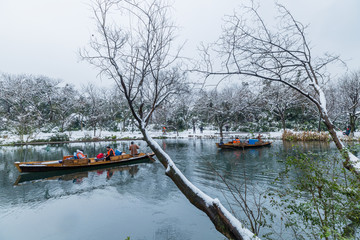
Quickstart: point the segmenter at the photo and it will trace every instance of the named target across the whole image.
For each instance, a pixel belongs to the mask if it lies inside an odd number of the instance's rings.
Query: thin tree
[[[281,83],[268,82],[264,88],[262,94],[265,99],[267,103],[266,105],[271,113],[273,113],[276,117],[280,118],[282,127],[284,132],[286,129],[286,122],[287,116],[291,109],[299,106],[304,100],[298,93],[293,91],[287,87],[280,84]]]
[[[81,52],[82,57],[100,69],[100,73],[114,80],[125,97],[137,125],[149,147],[154,151],[157,157],[166,170],[165,172],[194,206],[205,212],[214,224],[217,230],[230,239],[250,239],[253,235],[250,231],[243,227],[241,223],[227,211],[218,199],[211,198],[191,183],[176,166],[170,157],[150,136],[147,130],[147,126],[154,112],[169,96],[179,93],[183,90],[183,84],[185,77],[180,68],[179,61],[179,50],[174,51],[175,27],[168,17],[170,9],[166,3],[161,1],[122,1],[96,0],[93,6],[94,15],[97,25],[98,35],[92,37],[90,44],[90,50]],[[117,9],[128,17],[124,18],[112,14]],[[125,23],[128,19],[129,27],[124,27],[117,24],[118,22]]]
[[[360,72],[351,72],[353,73],[347,74],[340,79],[338,87],[339,89],[339,97],[342,110],[343,108],[343,112],[348,118],[349,124],[351,128],[351,133],[352,137],[356,127],[356,123],[360,115]]]
[[[44,114],[43,107],[48,105],[48,99],[43,92],[50,90],[43,88],[45,84],[37,84],[46,82],[49,86],[53,86],[51,80],[41,76],[37,77],[29,75],[18,75],[2,74],[2,80],[3,78],[0,94],[0,100],[2,103],[4,116],[7,120],[7,125],[19,135],[21,143],[24,141],[24,136],[27,135],[26,141],[37,131],[39,130],[41,126],[48,122],[47,118],[48,114]]]

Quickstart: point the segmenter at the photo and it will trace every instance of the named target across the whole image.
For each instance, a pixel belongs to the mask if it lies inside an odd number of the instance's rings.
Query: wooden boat
[[[125,154],[111,157],[109,161],[107,161],[104,159],[89,158],[79,159],[73,159],[72,156],[64,156],[62,160],[49,161],[19,162],[14,163],[19,172],[40,172],[57,171],[77,169],[88,168],[95,168],[105,166],[109,166],[122,163],[127,163],[136,161],[148,158],[149,159],[155,161],[151,158],[154,156],[154,153],[140,153],[140,154],[133,156],[129,154]]]
[[[216,145],[218,148],[225,149],[240,149],[251,148],[255,148],[267,146],[271,146],[271,143],[273,142],[256,142],[252,144],[247,143],[243,142],[237,143],[229,142],[227,143],[216,143]]]

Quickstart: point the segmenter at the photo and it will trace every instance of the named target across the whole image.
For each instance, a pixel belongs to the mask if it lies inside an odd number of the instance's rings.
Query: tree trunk
[[[94,130],[93,136],[95,137],[96,133],[96,122],[94,125],[93,131]]]
[[[126,119],[124,116],[123,123],[123,127],[122,131],[125,132],[126,130]]]
[[[243,226],[236,218],[232,216],[220,202],[218,199],[213,199],[204,193],[190,182],[186,178],[176,166],[171,159],[149,135],[146,130],[140,128],[145,140],[149,146],[154,152],[161,163],[165,167],[167,176],[170,177],[179,189],[193,205],[202,211],[207,214],[207,215],[213,223],[216,229],[229,239],[236,239],[240,240],[251,239],[255,239],[260,240],[256,236]]]
[[[345,161],[343,164],[345,168],[352,171],[358,176],[360,176],[360,174],[359,169],[355,168],[354,166],[354,162],[351,162],[350,156],[353,156],[353,154],[347,150],[343,151],[345,148],[343,144],[337,135],[333,125],[327,115],[323,115],[324,122],[329,132],[339,151],[344,154],[345,160]]]
[[[220,138],[223,139],[223,126],[219,126],[220,132]]]
[[[65,122],[64,119],[61,124],[61,127],[60,132],[64,132],[64,128]]]
[[[81,117],[80,120],[81,131],[83,131],[83,117]]]
[[[285,117],[281,116],[282,126],[284,133],[286,129],[286,126]]]
[[[356,117],[354,114],[350,114],[350,125],[351,129],[350,136],[352,137],[354,136],[356,121],[357,118]]]

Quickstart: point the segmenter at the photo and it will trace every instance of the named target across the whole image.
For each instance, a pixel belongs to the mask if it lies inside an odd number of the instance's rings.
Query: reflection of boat
[[[216,143],[216,145],[218,148],[225,149],[237,149],[254,148],[267,146],[271,146],[271,144],[273,142],[255,142],[251,144],[244,142],[235,143],[231,142],[227,142],[229,143]]]
[[[77,170],[77,172],[72,172],[75,170],[65,171],[60,171],[40,172],[24,174],[19,175],[14,185],[18,185],[27,182],[31,182],[39,180],[49,180],[68,181],[72,181],[75,183],[81,182],[83,178],[88,178],[89,174],[94,173],[100,175],[106,172],[107,174],[107,178],[111,177],[115,172],[128,171],[133,177],[139,170],[138,165],[128,165],[124,166],[117,166],[109,168],[109,167],[101,169],[102,168],[90,171],[86,170],[81,171]],[[146,159],[143,159],[142,162]],[[146,160],[149,161],[151,160]]]
[[[133,156],[129,154],[125,154],[118,156],[113,156],[110,161],[103,160],[99,160],[94,158],[76,159],[69,159],[73,156],[64,156],[62,160],[51,161],[21,162],[16,162],[14,163],[17,168],[20,172],[43,172],[54,171],[67,170],[78,169],[85,168],[83,169],[94,168],[98,168],[104,166],[109,166],[117,164],[126,163],[132,162],[144,159],[148,159],[152,160],[153,153],[145,154],[147,153],[140,153],[139,155]]]

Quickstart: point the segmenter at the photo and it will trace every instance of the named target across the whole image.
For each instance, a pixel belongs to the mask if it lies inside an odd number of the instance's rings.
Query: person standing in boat
[[[110,161],[110,157],[113,156],[115,156],[115,153],[113,149],[109,146],[107,146],[106,149],[107,149],[106,158],[107,161]]]
[[[258,142],[261,143],[264,141],[261,139],[262,135],[260,133],[257,137]]]
[[[79,159],[83,159],[87,157],[83,154],[83,150],[81,150],[77,149],[76,153],[76,157]]]
[[[138,153],[137,149],[139,149],[139,146],[137,145],[132,141],[130,147],[129,145],[130,154],[133,156],[138,155]]]

